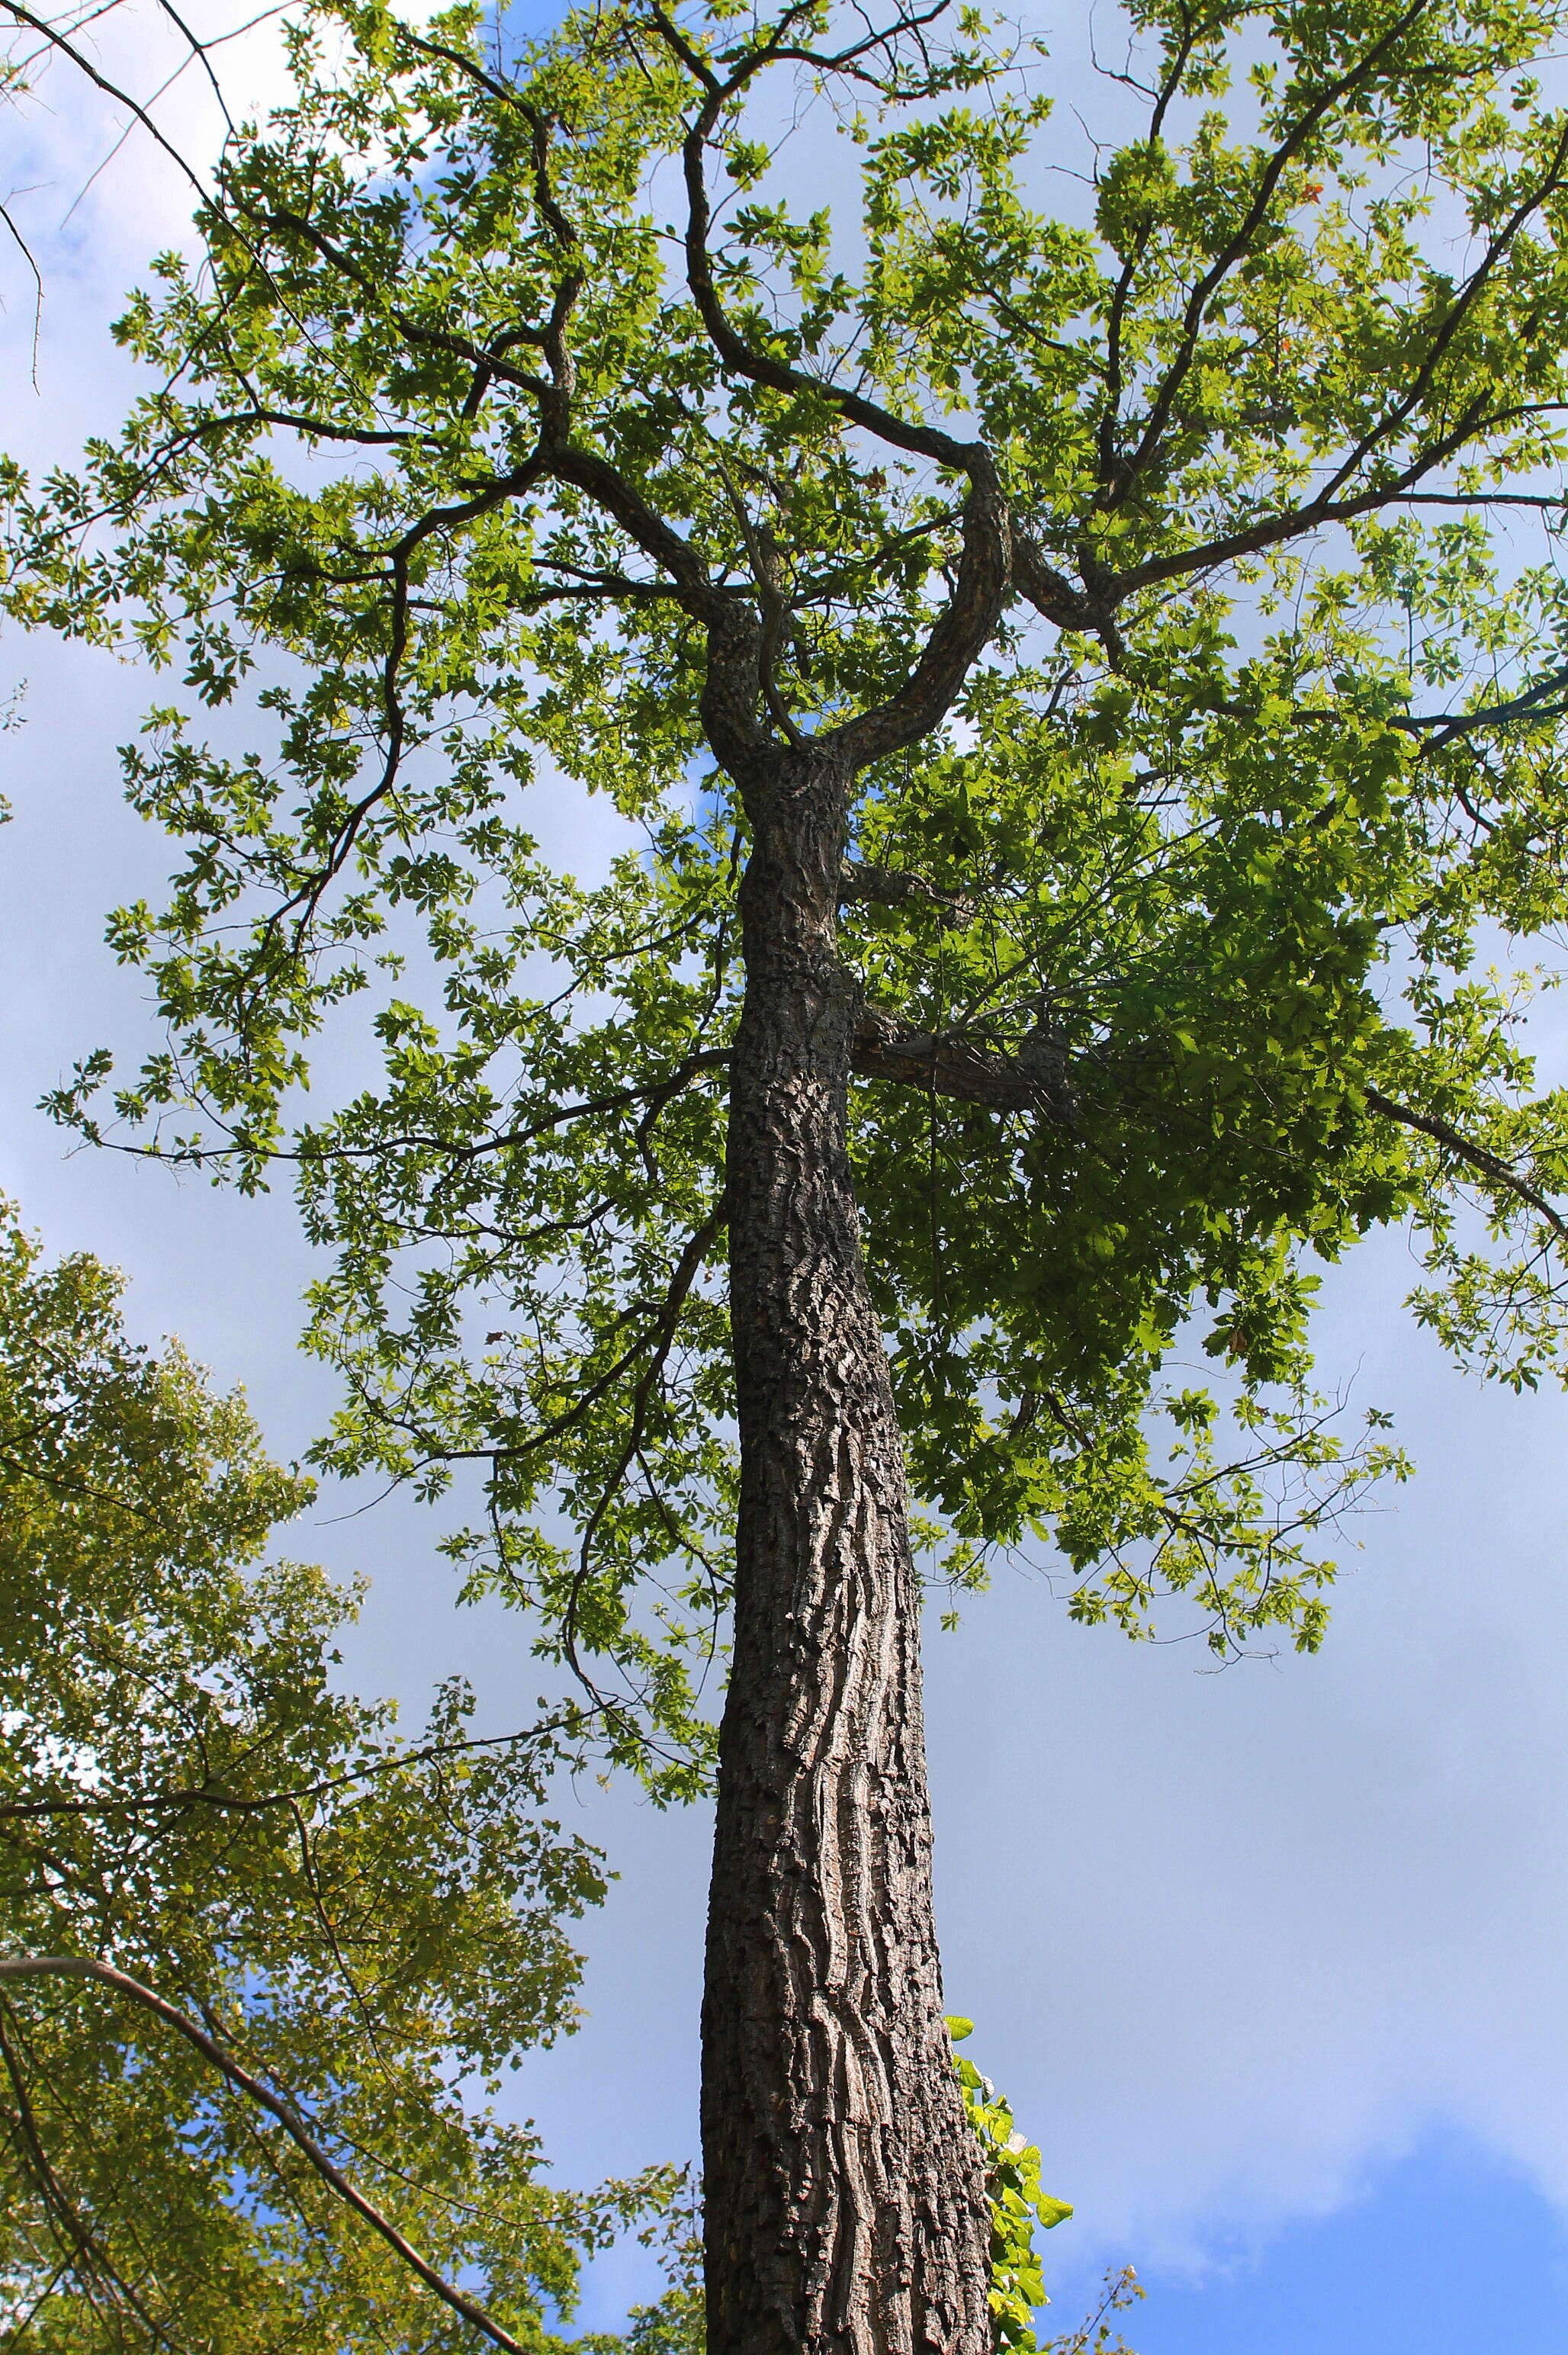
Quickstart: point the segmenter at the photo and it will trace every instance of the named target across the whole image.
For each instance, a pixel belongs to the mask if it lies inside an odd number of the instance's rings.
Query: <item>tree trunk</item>
[[[709,2355],[991,2355],[987,2211],[980,2149],[964,2114],[945,2032],[933,1921],[920,1668],[920,1593],[908,1539],[902,1454],[880,1331],[868,1294],[845,1133],[857,987],[836,954],[836,920],[848,780],[819,759],[781,752],[746,796],[755,841],[741,890],[747,991],[733,1063],[729,1156],[731,1303],[741,1456],[733,1668],[722,1728],[703,2025],[703,2114]]]

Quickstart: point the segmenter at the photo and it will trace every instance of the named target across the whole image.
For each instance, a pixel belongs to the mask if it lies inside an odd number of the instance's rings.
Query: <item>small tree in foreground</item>
[[[1568,123],[1532,77],[1563,29],[1555,0],[1132,0],[1108,139],[1089,148],[1050,114],[1050,64],[996,55],[970,16],[612,0],[532,45],[476,7],[422,25],[352,4],[294,19],[293,108],[231,144],[203,219],[203,268],[170,260],[120,332],[157,379],[120,442],[34,495],[14,481],[12,610],[137,647],[186,682],[128,757],[132,798],[189,851],[168,909],[122,911],[114,945],[155,978],[170,1039],[116,1104],[165,1153],[256,1183],[292,1167],[310,1235],[331,1253],[311,1333],[348,1386],[324,1461],[427,1487],[478,1465],[485,1506],[459,1554],[582,1679],[611,1752],[677,1796],[707,1772],[695,1672],[732,1611],[703,2028],[708,2322],[712,2355],[976,2355],[991,2347],[986,2185],[942,2026],[921,1715],[917,1551],[960,1590],[1010,1548],[1054,1546],[1078,1616],[1139,1629],[1175,1593],[1218,1645],[1322,1636],[1325,1526],[1394,1455],[1376,1427],[1346,1450],[1310,1381],[1311,1271],[1378,1225],[1413,1220],[1431,1270],[1414,1308],[1465,1360],[1518,1384],[1560,1370],[1564,1100],[1536,1088],[1489,943],[1545,933],[1564,913],[1560,464],[1568,389]],[[311,1039],[360,997],[382,1075],[300,1121]],[[582,789],[614,803],[625,849],[581,881],[539,848]],[[59,1108],[100,1135],[96,1057]]]
[[[262,1561],[276,1525],[301,1509],[309,1487],[267,1462],[240,1400],[215,1400],[177,1350],[158,1360],[130,1346],[118,1321],[115,1278],[82,1255],[49,1266],[0,1205],[0,2309],[8,2341],[71,2355],[162,2346],[215,2350],[472,2348],[476,2313],[504,2346],[564,2350],[545,2318],[572,2304],[581,2256],[673,2194],[669,2170],[580,2196],[544,2184],[535,2135],[485,2117],[470,2097],[574,2023],[579,1962],[560,1925],[603,1894],[598,1857],[541,1814],[549,1768],[571,1753],[560,1727],[496,1743],[473,1736],[462,1690],[447,1689],[420,1742],[398,1742],[388,1711],[334,1691],[332,1639],[353,1599],[313,1568]]]

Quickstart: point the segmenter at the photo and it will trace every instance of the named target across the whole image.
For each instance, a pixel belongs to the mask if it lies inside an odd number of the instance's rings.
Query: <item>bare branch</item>
[[[991,638],[1006,605],[1010,578],[1011,534],[1008,509],[990,455],[977,444],[969,465],[970,489],[965,506],[962,552],[951,592],[905,682],[885,701],[828,732],[823,741],[844,754],[857,770],[921,740],[939,725],[950,710],[969,669]]]
[[[1106,394],[1097,432],[1098,471],[1102,488],[1108,491],[1114,480],[1116,433],[1124,389],[1123,335],[1128,301],[1153,229],[1152,216],[1140,227],[1118,278],[1107,313],[1105,376]],[[1151,147],[1159,139],[1168,110],[1179,91],[1199,27],[1195,18],[1185,28],[1167,76],[1156,97],[1147,141]]]
[[[1125,649],[1113,617],[1115,598],[1099,582],[1093,593],[1077,588],[1051,566],[1030,537],[1014,527],[1011,553],[1013,585],[1044,619],[1059,628],[1100,636],[1114,668],[1121,666]]]
[[[730,321],[717,293],[709,245],[712,218],[705,170],[707,143],[719,120],[725,100],[768,59],[761,54],[720,85],[709,75],[709,96],[683,144],[683,168],[688,201],[688,221],[685,240],[688,282],[698,312],[720,357],[738,373],[783,394],[819,398],[844,417],[896,447],[973,475],[977,463],[988,469],[991,462],[982,444],[963,442],[935,428],[905,420],[852,390],[798,369],[773,356],[754,350]]]
[[[157,2343],[177,2355],[176,2345],[116,2267],[59,2181],[44,2144],[21,2065],[0,2019],[0,2053],[17,2106],[16,2122],[48,2211],[65,2237],[74,2245],[76,2262],[86,2268],[90,2278],[98,2276],[123,2300]]]
[[[512,365],[501,351],[449,330],[435,328],[413,318],[388,296],[385,285],[306,217],[284,207],[261,208],[236,198],[238,208],[258,228],[277,234],[283,230],[303,241],[364,293],[375,300],[405,337],[419,348],[441,352],[485,370],[538,399],[548,399],[552,389],[545,378]],[[16,0],[0,0],[0,6],[13,7]]]
[[[1543,494],[1490,492],[1469,493],[1411,491],[1400,495],[1393,504],[1463,508],[1478,507],[1484,509],[1516,507],[1568,514],[1568,492]]]
[[[278,1807],[303,1806],[392,1773],[481,1750],[515,1748],[564,1732],[574,1735],[585,1728],[590,1714],[576,1705],[560,1715],[505,1736],[470,1736],[449,1742],[435,1742],[399,1752],[338,1774],[286,1789],[244,1795],[211,1784],[133,1797],[109,1798],[91,1796],[70,1799],[46,1799],[0,1803],[0,1822],[48,1818],[159,1815],[199,1807],[219,1814],[256,1814]]]
[[[43,304],[43,282],[37,260],[6,206],[0,204],[0,218],[27,264],[35,284],[34,317],[31,347],[30,374],[34,392],[38,390],[37,360]]]
[[[1412,486],[1451,461],[1468,443],[1508,419],[1474,405],[1442,439],[1416,453],[1400,474],[1389,482],[1347,496],[1335,496],[1329,485],[1302,506],[1266,516],[1235,532],[1166,558],[1150,559],[1106,580],[1102,592],[1107,603],[1116,603],[1136,589],[1206,570],[1236,559],[1260,553],[1327,525],[1348,522],[1412,500]],[[1371,448],[1371,436],[1334,478],[1342,481],[1350,464]]]
[[[728,1189],[721,1189],[708,1218],[689,1237],[673,1273],[653,1330],[644,1345],[650,1352],[634,1392],[627,1436],[584,1528],[563,1625],[563,1639],[568,1663],[598,1708],[614,1710],[614,1701],[606,1700],[581,1663],[577,1644],[577,1618],[581,1594],[590,1572],[593,1540],[627,1470],[642,1451],[648,1405],[655,1384],[663,1372],[685,1304],[729,1215]]]
[[[62,32],[35,14],[18,0],[0,0],[0,7],[17,23],[36,32],[46,44],[68,58],[94,87],[119,105],[127,108],[195,190],[204,205],[208,199],[208,192],[187,159],[161,131],[148,111],[125,91],[99,72],[88,57]]]

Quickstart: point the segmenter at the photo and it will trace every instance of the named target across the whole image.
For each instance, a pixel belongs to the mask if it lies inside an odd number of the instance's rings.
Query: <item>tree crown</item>
[[[13,611],[131,641],[185,682],[126,758],[133,800],[188,847],[168,908],[121,911],[114,946],[153,975],[171,1040],[114,1103],[164,1152],[257,1182],[292,1164],[312,1234],[332,1252],[310,1331],[348,1385],[324,1460],[442,1485],[464,1462],[483,1468],[486,1510],[456,1551],[538,1613],[546,1651],[618,1658],[637,1698],[606,1721],[666,1789],[689,1788],[704,1746],[692,1675],[724,1596],[734,1486],[722,1284],[724,1071],[742,988],[733,907],[755,779],[825,763],[846,780],[841,953],[864,992],[851,1118],[869,1260],[927,1538],[960,1585],[1002,1549],[1049,1540],[1071,1567],[1073,1611],[1142,1628],[1159,1593],[1188,1593],[1222,1646],[1272,1625],[1311,1646],[1323,1629],[1321,1531],[1368,1477],[1402,1466],[1378,1425],[1347,1449],[1310,1383],[1311,1272],[1376,1225],[1413,1219],[1432,1267],[1416,1308],[1461,1355],[1520,1384],[1557,1369],[1564,1099],[1540,1090],[1516,1032],[1519,990],[1477,962],[1563,913],[1560,520],[1568,123],[1532,78],[1562,11],[1508,0],[1137,0],[1115,144],[1095,150],[1075,209],[1042,208],[1067,144],[1038,57],[999,53],[976,18],[912,5],[876,26],[816,0],[770,11],[623,0],[529,45],[470,8],[416,29],[382,7],[310,9],[294,25],[294,104],[229,148],[202,219],[202,267],[169,256],[120,331],[158,379],[119,440],[35,495],[13,479]],[[379,1076],[314,1120],[293,1116],[314,1032],[352,997],[368,1008]],[[576,792],[613,803],[625,847],[586,880],[546,850]],[[101,1135],[97,1057],[59,1108]],[[1195,1337],[1217,1370],[1192,1380],[1179,1350]]]

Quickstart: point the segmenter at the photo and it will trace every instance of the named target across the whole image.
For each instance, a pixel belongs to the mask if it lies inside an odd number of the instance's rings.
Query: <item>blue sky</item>
[[[1517,2355],[1560,2355],[1568,2318],[1568,2236],[1562,2219],[1518,2174],[1460,2137],[1435,2133],[1407,2158],[1382,2171],[1360,2198],[1327,2220],[1287,2226],[1260,2253],[1239,2258],[1196,2285],[1150,2273],[1147,2301],[1125,2323],[1142,2355],[1312,2355],[1352,2350],[1420,2350],[1420,2355],[1470,2355],[1482,2347]]]
[[[1142,2355],[1448,2355],[1481,2346],[1530,2355],[1568,2340],[1568,1411],[1557,1397],[1519,1401],[1465,1385],[1399,1310],[1413,1271],[1397,1238],[1370,1248],[1328,1288],[1326,1368],[1361,1403],[1392,1406],[1420,1476],[1360,1526],[1326,1653],[1210,1674],[1193,1647],[1142,1648],[1069,1625],[1043,1578],[1006,1577],[931,1646],[929,1706],[948,2001],[978,2022],[973,2050],[1046,2152],[1048,2182],[1079,2209],[1048,2245],[1064,2326],[1110,2261],[1136,2263],[1151,2295],[1125,2326]],[[0,744],[16,822],[0,836],[0,1181],[55,1247],[91,1246],[127,1268],[137,1330],[180,1333],[225,1383],[243,1380],[279,1451],[301,1448],[331,1406],[323,1377],[293,1354],[297,1296],[310,1269],[285,1199],[249,1205],[107,1157],[67,1156],[35,1101],[85,1047],[143,1037],[136,994],[99,945],[101,911],[161,875],[159,846],[118,806],[115,748],[132,730],[147,683],[102,656],[0,641],[0,684],[27,677],[27,726]],[[525,2068],[520,2090],[567,2181],[694,2151],[696,2026],[707,1826],[589,1787],[574,1802],[622,1874],[603,1916],[590,1925],[585,2032]],[[79,98],[56,84],[53,110],[16,125],[13,167],[48,282],[37,395],[27,388],[32,307],[23,274],[5,282],[3,445],[41,461],[114,417],[125,382],[102,327],[149,250],[179,234],[183,196],[131,148],[60,235],[56,224],[108,141]],[[374,1582],[349,1666],[361,1685],[398,1692],[415,1713],[435,1676],[466,1669],[496,1729],[527,1716],[537,1684],[523,1636],[499,1610],[457,1614],[428,1520],[398,1502],[345,1521],[350,1499],[326,1495],[299,1546]],[[635,2250],[609,2258],[592,2286],[587,2322],[610,2323],[647,2281]],[[545,813],[591,857],[594,813]],[[241,100],[265,97],[265,62],[237,59]],[[1084,95],[1083,61],[1062,42],[1065,94]]]

